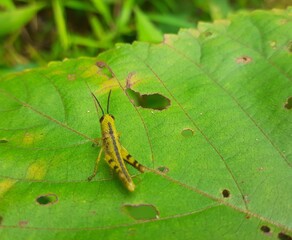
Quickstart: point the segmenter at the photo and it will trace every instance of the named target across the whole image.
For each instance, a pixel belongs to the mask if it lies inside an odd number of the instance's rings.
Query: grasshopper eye
[[[100,120],[100,124],[104,119],[104,115],[100,118],[99,122]]]
[[[115,120],[115,117],[113,115],[109,114],[111,118]]]

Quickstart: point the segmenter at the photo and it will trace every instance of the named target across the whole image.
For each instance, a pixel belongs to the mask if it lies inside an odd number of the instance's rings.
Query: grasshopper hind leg
[[[127,150],[126,150],[123,146],[121,150],[122,154],[123,160],[134,167],[135,168],[142,173],[144,173],[146,169],[144,169],[146,168],[142,165],[129,154]]]

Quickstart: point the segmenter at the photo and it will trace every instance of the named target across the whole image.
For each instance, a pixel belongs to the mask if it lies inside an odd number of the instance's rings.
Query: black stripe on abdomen
[[[115,154],[116,156],[122,171],[125,176],[129,182],[130,180],[131,182],[131,179],[127,172],[127,170],[126,170],[124,165],[122,161],[123,161],[120,155],[120,152],[118,150],[116,139],[113,133],[113,131],[112,126],[110,122],[108,122],[109,132],[113,145]]]

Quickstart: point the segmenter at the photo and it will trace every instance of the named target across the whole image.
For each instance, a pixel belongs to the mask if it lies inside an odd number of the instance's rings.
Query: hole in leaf
[[[7,143],[9,141],[5,139],[0,139],[0,143]]]
[[[264,225],[265,226],[261,226],[261,228],[260,228],[262,232],[267,233],[271,232],[270,231],[270,228],[269,227]]]
[[[240,63],[244,64],[248,63],[252,61],[252,58],[251,58],[247,56],[243,56],[236,59],[237,64],[238,63]]]
[[[278,234],[278,238],[281,240],[292,240],[292,237],[291,236],[281,232]]]
[[[168,168],[164,166],[161,166],[157,168],[157,170],[163,173],[165,173],[169,172],[169,168]]]
[[[42,195],[38,197],[37,198],[36,200],[38,204],[43,205],[55,204],[58,200],[58,199],[57,195],[53,194],[45,194],[47,195]]]
[[[222,194],[224,198],[228,198],[230,195],[230,191],[226,189],[225,188],[222,192]]]
[[[184,137],[189,137],[193,136],[194,132],[192,129],[188,128],[184,129],[183,129],[181,133]]]
[[[290,110],[292,107],[292,97],[289,97],[286,102],[284,106],[285,108]]]
[[[157,110],[162,110],[168,108],[170,105],[170,100],[164,96],[160,94],[156,93],[152,94],[141,94],[129,88],[128,87],[126,91],[135,106],[145,108]]]
[[[127,205],[123,205],[123,209],[125,210],[127,214],[136,220],[145,220],[158,219],[159,217],[159,213],[157,209],[153,205],[149,204],[141,204],[135,205],[125,204]]]

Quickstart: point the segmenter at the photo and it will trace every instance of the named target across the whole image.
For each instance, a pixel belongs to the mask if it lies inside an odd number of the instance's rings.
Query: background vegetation
[[[137,0],[89,0],[85,1],[75,0],[56,0],[48,1],[26,0],[1,0],[0,5],[0,19],[1,23],[0,34],[0,66],[2,72],[19,70],[36,65],[42,65],[52,60],[59,60],[65,58],[72,58],[80,56],[95,56],[100,52],[113,47],[116,42],[126,42],[130,43],[136,40],[155,42],[161,41],[164,33],[177,33],[180,28],[195,27],[198,21],[211,21],[225,17],[230,13],[239,10],[246,10],[262,8],[285,8],[288,4],[288,0],[240,0],[236,1],[220,0],[184,0],[180,1],[172,0],[157,1]]]

